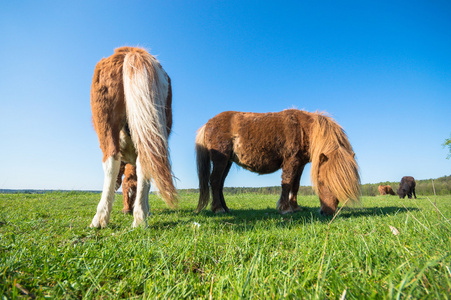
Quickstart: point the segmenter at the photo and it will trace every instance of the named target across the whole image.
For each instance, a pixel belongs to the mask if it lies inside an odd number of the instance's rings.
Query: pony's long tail
[[[173,182],[173,176],[169,157],[168,138],[169,132],[166,126],[167,122],[165,109],[170,86],[168,77],[156,59],[146,52],[129,52],[124,56],[123,75],[123,81],[127,116],[127,120],[130,130],[131,138],[138,154],[138,158],[144,178],[148,180],[153,180],[159,191],[162,197],[170,207],[174,207],[177,203],[177,192]]]
[[[210,155],[208,150],[205,144],[205,125],[198,130],[196,138],[195,146],[196,154],[197,170],[199,182],[199,191],[200,193],[198,205],[196,210],[197,214],[199,212],[208,205],[210,198],[209,183],[210,179],[211,167]]]

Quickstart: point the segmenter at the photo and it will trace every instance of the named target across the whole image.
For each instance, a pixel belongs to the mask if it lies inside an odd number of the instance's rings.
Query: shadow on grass
[[[319,214],[319,207],[303,207],[302,211],[281,215],[277,210],[272,208],[260,209],[231,209],[230,213],[220,213],[216,214],[206,209],[197,214],[191,209],[179,209],[178,212],[184,220],[168,222],[163,222],[159,224],[153,224],[152,227],[163,228],[178,226],[183,223],[191,223],[202,218],[208,218],[217,223],[226,223],[232,225],[243,225],[243,223],[250,223],[258,221],[273,220],[279,222],[283,222],[287,221],[295,223],[311,223],[318,222],[327,223],[331,221],[334,216],[324,216]],[[418,211],[418,207],[400,207],[390,206],[388,207],[354,208],[343,208],[340,212],[337,218],[356,218],[374,216],[381,216],[403,214],[410,212]],[[158,212],[162,214],[172,214],[175,212],[168,209]],[[189,221],[185,220],[189,217]]]
[[[324,216],[319,214],[319,207],[302,207],[302,211],[281,215],[276,209],[271,207],[256,209],[231,209],[229,213],[214,213],[207,208],[196,214],[193,208],[180,208],[175,210],[167,208],[152,210],[148,218],[148,228],[151,230],[163,230],[187,225],[191,225],[195,222],[202,223],[202,219],[208,219],[208,222],[231,225],[236,229],[244,227],[249,229],[261,221],[269,221],[277,226],[287,226],[287,224],[312,223],[327,223],[331,221],[334,216]],[[416,207],[384,206],[378,207],[344,207],[339,213],[336,219],[358,218],[376,216],[382,216],[402,214],[419,211],[420,210]],[[117,230],[129,228],[133,219],[133,215],[124,215],[119,213],[114,217],[119,218],[127,217],[128,221],[120,223],[111,222],[108,226],[113,230]],[[161,214],[163,220],[159,221],[151,221],[151,219]],[[172,221],[164,220],[164,216],[171,217]]]

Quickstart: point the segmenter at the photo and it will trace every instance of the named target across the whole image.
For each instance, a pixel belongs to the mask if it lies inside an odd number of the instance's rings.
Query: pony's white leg
[[[133,227],[137,227],[142,224],[147,225],[146,218],[149,213],[149,202],[148,200],[150,188],[150,181],[146,180],[142,171],[141,166],[137,158],[136,166],[137,178],[137,193],[134,206],[133,214],[134,218]]]
[[[111,156],[103,163],[104,175],[104,182],[102,194],[101,199],[97,207],[97,211],[89,227],[102,228],[106,227],[109,221],[110,215],[112,208],[114,197],[116,182],[120,167],[121,159],[115,159]]]

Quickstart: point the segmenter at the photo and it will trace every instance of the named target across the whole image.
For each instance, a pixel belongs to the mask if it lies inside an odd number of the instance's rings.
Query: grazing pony
[[[197,209],[197,213],[209,204],[210,195],[209,186],[213,197],[211,208],[213,212],[229,212],[223,193],[224,182],[233,162],[248,170],[261,174],[266,174],[274,172],[282,168],[282,189],[280,198],[277,203],[277,207],[282,214],[301,210],[297,203],[297,195],[299,188],[300,180],[304,167],[307,163],[312,162],[311,173],[311,178],[315,191],[319,196],[321,207],[321,214],[331,215],[336,211],[339,201],[350,199],[354,202],[358,202],[360,194],[360,180],[358,166],[355,160],[355,155],[344,131],[333,119],[320,113],[311,113],[294,109],[290,109],[275,113],[250,113],[229,111],[221,113],[211,119],[202,127],[198,131],[196,139],[197,166],[199,181],[200,195]],[[211,161],[214,167],[211,172]]]
[[[137,184],[136,199],[133,209],[134,222],[133,227],[146,223],[146,218],[149,212],[148,196],[150,187],[150,179],[154,182],[159,190],[162,197],[169,206],[175,206],[177,199],[177,193],[174,185],[169,156],[168,139],[172,124],[172,95],[170,78],[162,68],[157,59],[141,48],[123,47],[115,49],[114,54],[98,62],[95,68],[91,90],[91,105],[93,117],[93,124],[98,136],[103,155],[104,182],[102,195],[90,227],[106,227],[109,221],[113,202],[116,183],[118,177],[121,161],[136,165]]]
[[[117,191],[122,184],[123,196],[123,207],[122,212],[125,214],[132,214],[133,212],[134,203],[136,198],[137,182],[136,167],[128,163],[121,162],[120,170],[117,178],[115,190]],[[124,177],[122,180],[122,175]]]
[[[415,191],[416,183],[413,177],[411,176],[403,176],[401,180],[397,193],[400,199],[402,198],[403,199],[407,195],[409,199],[412,199],[412,193],[415,199],[416,199],[416,195]]]
[[[391,195],[395,195],[394,191],[393,190],[390,185],[380,185],[378,186],[378,190],[381,196],[382,195],[387,195],[387,194]]]

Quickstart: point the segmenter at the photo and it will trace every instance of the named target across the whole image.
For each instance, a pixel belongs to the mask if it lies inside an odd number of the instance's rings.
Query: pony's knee
[[[114,156],[109,156],[109,157],[105,159],[103,163],[103,167],[105,178],[108,182],[108,184],[116,188],[118,175],[119,175],[121,162],[120,158],[118,158]]]

